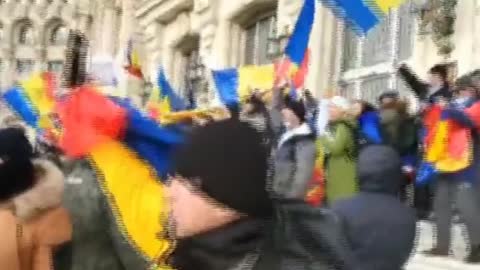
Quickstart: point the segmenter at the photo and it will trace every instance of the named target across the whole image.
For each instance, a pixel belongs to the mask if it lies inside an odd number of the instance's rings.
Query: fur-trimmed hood
[[[12,200],[15,207],[15,213],[18,218],[25,221],[37,216],[47,210],[57,207],[61,205],[64,188],[64,175],[58,167],[53,162],[43,159],[37,159],[33,161],[36,179],[36,183],[32,188],[21,194],[13,198]]]

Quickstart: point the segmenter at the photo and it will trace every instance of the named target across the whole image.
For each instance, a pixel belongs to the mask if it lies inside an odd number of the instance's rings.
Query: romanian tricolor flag
[[[117,227],[131,247],[144,257],[148,269],[171,269],[165,264],[165,259],[172,247],[172,243],[158,235],[164,235],[167,223],[168,209],[162,182],[168,173],[169,165],[169,157],[172,150],[183,141],[182,135],[171,130],[160,127],[155,121],[144,116],[132,106],[120,100],[114,100],[103,95],[93,87],[83,86],[74,91],[60,103],[57,110],[64,132],[59,144],[68,156],[75,157],[89,157],[92,164],[98,172],[100,183],[115,217]]]
[[[470,166],[473,156],[473,147],[470,127],[466,127],[449,117],[449,112],[444,110],[438,106],[434,105],[426,112],[424,120],[425,134],[424,143],[425,151],[424,162],[426,163],[425,168],[430,168],[425,171],[436,172],[451,173],[463,170]],[[470,119],[474,123],[476,128],[480,128],[480,104],[477,103],[470,107],[459,112]]]
[[[365,34],[379,23],[381,19],[387,15],[390,9],[399,7],[406,0],[320,0],[327,6],[332,9],[337,16],[343,19],[356,31],[361,34]]]
[[[302,87],[305,79],[308,72],[309,58],[310,53],[308,48],[312,29],[315,17],[315,0],[305,0],[301,11],[297,19],[293,32],[285,49],[285,57],[279,60],[275,65],[275,84],[278,85],[285,81],[289,81],[292,80],[293,84],[297,89]]]
[[[248,96],[256,89],[264,90],[267,89],[271,89],[274,85],[274,65],[264,65],[262,66],[246,66],[237,68],[213,71],[212,72],[213,79],[221,101],[226,105],[237,104]]]
[[[8,90],[3,94],[3,98],[6,104],[15,112],[30,126],[40,131],[46,131],[54,134],[58,134],[58,131],[51,118],[55,105],[55,97],[54,93],[56,85],[54,75],[50,73],[43,73],[35,75],[21,83],[20,86],[14,87]]]
[[[425,160],[430,163],[433,164],[437,171],[442,172],[455,172],[467,168],[470,164],[472,156],[472,142],[471,133],[469,129],[462,126],[453,120],[447,119],[445,114],[441,109],[435,106],[427,112],[425,126],[428,126],[425,142]]]

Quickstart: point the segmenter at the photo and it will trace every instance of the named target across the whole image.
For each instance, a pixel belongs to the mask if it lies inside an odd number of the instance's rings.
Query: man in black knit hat
[[[326,210],[312,208],[302,201],[273,201],[267,191],[267,164],[268,151],[262,142],[261,135],[248,124],[235,119],[230,119],[208,124],[193,130],[182,147],[175,155],[175,176],[170,179],[169,189],[172,211],[172,233],[179,241],[171,260],[172,266],[180,270],[219,270],[314,269],[322,270],[333,269],[350,269],[349,249],[345,247],[336,219]]]

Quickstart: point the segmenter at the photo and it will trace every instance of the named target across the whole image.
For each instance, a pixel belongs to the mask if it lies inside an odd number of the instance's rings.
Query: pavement
[[[423,251],[432,248],[434,244],[434,230],[432,223],[428,222],[419,222],[417,226],[420,233],[417,241],[417,245],[414,253],[411,259],[405,268],[405,270],[480,270],[480,264],[475,265],[471,264],[466,264],[461,261],[465,258],[468,252],[468,237],[466,237],[463,225],[456,225],[452,228],[453,244],[451,251],[451,256],[447,258],[429,257],[420,253]]]

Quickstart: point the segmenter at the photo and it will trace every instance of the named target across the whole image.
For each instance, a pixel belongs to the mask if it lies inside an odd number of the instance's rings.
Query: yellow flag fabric
[[[53,111],[55,104],[53,98],[48,95],[47,90],[47,83],[44,79],[41,74],[35,74],[35,75],[21,83],[21,85],[25,92],[33,107],[37,109],[39,116],[39,126],[42,128],[51,128],[53,125],[49,118],[49,114]]]
[[[441,120],[438,124],[435,135],[431,147],[427,150],[426,155],[426,161],[432,163],[438,171],[443,172],[454,172],[459,171],[466,168],[471,164],[471,160],[473,157],[473,149],[471,148],[464,152],[460,158],[457,157],[455,158],[450,155],[447,149],[449,144],[448,140],[449,136],[449,125],[448,121]]]
[[[391,8],[396,8],[406,1],[404,0],[366,0],[374,3],[384,14],[387,14]]]
[[[274,84],[274,65],[264,65],[262,66],[246,66],[238,68],[238,87],[237,91],[239,99],[242,100],[251,93],[251,91],[255,89],[259,89],[263,90],[272,88]]]
[[[167,228],[168,210],[167,203],[164,192],[164,187],[158,180],[154,171],[147,163],[139,159],[137,155],[126,147],[120,142],[112,140],[98,146],[90,154],[92,162],[99,173],[102,188],[115,215],[118,227],[123,228],[122,233],[129,241],[151,264],[152,269],[171,269],[165,264],[165,260],[173,246],[169,241],[161,237]]]

